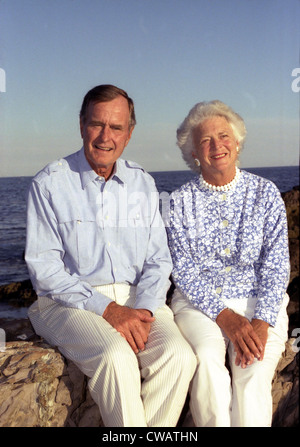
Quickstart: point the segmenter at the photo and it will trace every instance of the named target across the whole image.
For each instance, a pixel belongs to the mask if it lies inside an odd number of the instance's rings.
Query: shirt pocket
[[[63,220],[59,224],[59,229],[63,243],[66,256],[66,265],[73,271],[75,268],[80,274],[87,273],[96,262],[99,257],[99,250],[101,246],[103,237],[99,227],[97,224],[96,219],[92,214],[87,216]]]

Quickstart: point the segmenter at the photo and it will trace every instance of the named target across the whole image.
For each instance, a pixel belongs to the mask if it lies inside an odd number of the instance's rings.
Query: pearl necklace
[[[224,185],[220,186],[213,185],[205,181],[201,173],[200,176],[200,181],[202,185],[212,191],[222,191],[224,192],[229,191],[229,190],[234,188],[239,178],[240,174],[240,171],[237,167],[236,169],[236,173],[234,179],[230,182]]]

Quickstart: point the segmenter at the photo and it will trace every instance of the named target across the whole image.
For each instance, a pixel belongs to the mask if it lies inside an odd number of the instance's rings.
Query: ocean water
[[[0,285],[24,280],[29,278],[25,262],[23,257],[24,253],[26,233],[26,200],[28,188],[31,181],[31,177],[9,177],[5,178],[0,178],[0,214],[1,218],[0,225]],[[246,170],[267,178],[273,181],[278,187],[281,192],[288,191],[299,184],[299,169],[297,166],[292,167],[254,168]],[[165,191],[169,193],[191,179],[195,174],[188,170],[186,171],[177,171],[153,172],[150,174],[154,177],[159,192]]]
[[[247,168],[244,170],[268,179],[275,183],[281,192],[285,192],[291,189],[295,186],[299,185],[299,166],[289,166],[285,167],[269,167]],[[154,177],[158,191],[165,191],[169,193],[182,185],[196,175],[191,171],[164,171],[160,172],[149,172]]]

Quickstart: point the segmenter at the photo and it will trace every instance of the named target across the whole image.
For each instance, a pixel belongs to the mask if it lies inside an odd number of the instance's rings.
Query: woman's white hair
[[[195,165],[195,160],[191,153],[195,150],[193,136],[193,129],[205,120],[217,116],[224,117],[229,123],[233,129],[234,135],[239,144],[239,150],[242,150],[247,131],[243,119],[228,106],[219,100],[214,100],[209,102],[202,102],[198,103],[192,108],[187,116],[177,130],[177,144],[182,152],[182,157],[190,168],[194,171],[198,172],[202,169]]]

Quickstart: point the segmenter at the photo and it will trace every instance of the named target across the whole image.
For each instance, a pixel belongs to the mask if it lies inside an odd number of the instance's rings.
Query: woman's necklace
[[[240,174],[240,171],[237,167],[236,169],[236,173],[234,179],[230,182],[224,185],[220,186],[216,186],[209,183],[205,181],[201,173],[200,176],[200,181],[202,185],[212,191],[221,191],[225,192],[230,190],[230,189],[234,188],[239,178]]]

